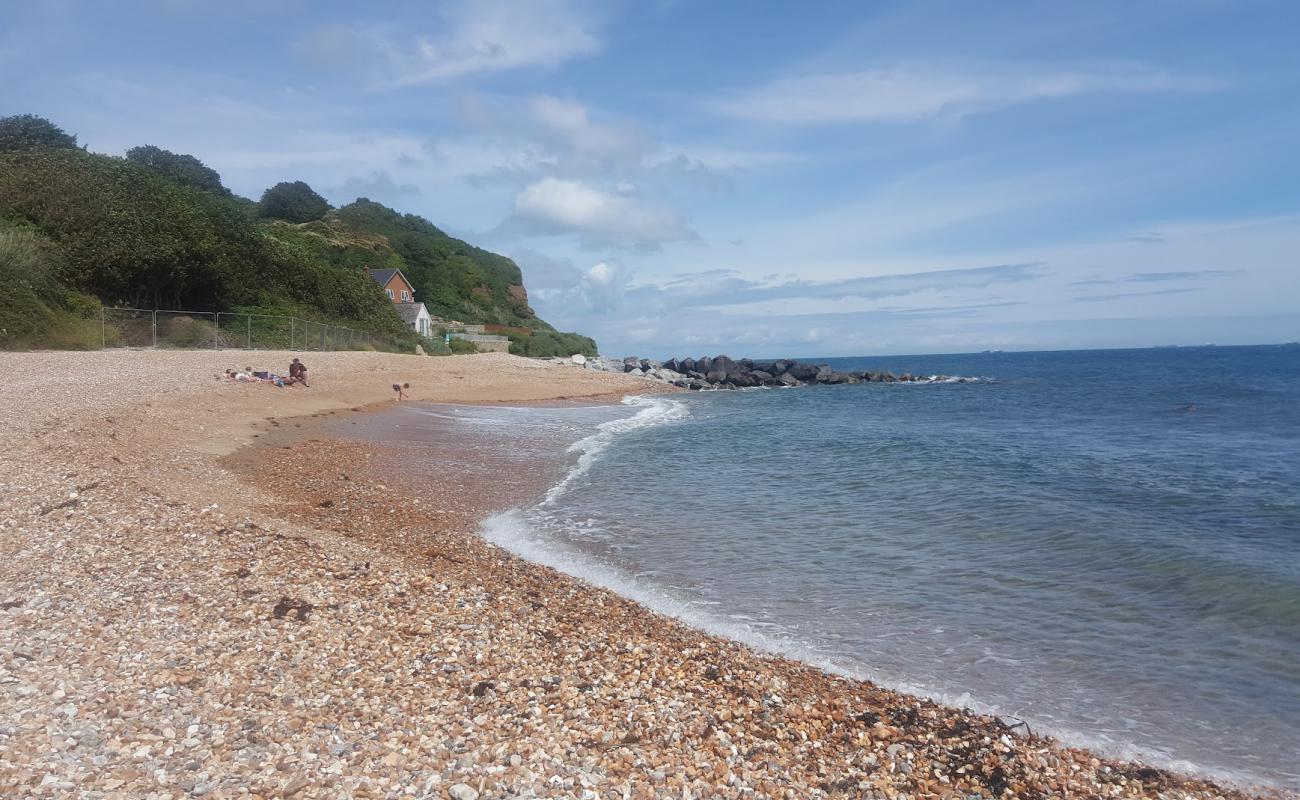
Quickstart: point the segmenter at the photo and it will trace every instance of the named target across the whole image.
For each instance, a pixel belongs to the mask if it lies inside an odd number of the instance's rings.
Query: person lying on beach
[[[301,363],[297,357],[293,358],[289,368],[289,375],[293,382],[299,383],[305,387],[310,386],[307,382],[307,369],[305,365]]]
[[[402,384],[393,383],[392,387],[397,394],[396,401],[400,402],[407,397],[407,396],[404,390],[409,388],[409,382]]]
[[[270,372],[254,371],[249,367],[241,373],[229,368],[225,372],[225,376],[230,379],[242,382],[270,383],[282,388],[288,385],[292,385],[298,381],[293,378],[286,378]]]

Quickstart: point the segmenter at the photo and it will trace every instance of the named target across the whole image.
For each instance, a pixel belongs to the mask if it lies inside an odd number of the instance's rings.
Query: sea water
[[[568,442],[568,473],[536,504],[488,520],[485,536],[522,555],[572,572],[713,632],[906,691],[1024,721],[1034,730],[1111,754],[1231,780],[1300,788],[1300,347],[1277,346],[825,359],[838,369],[882,369],[979,378],[963,383],[871,384],[634,398],[619,408],[468,411],[469,417],[515,420],[499,429],[523,448],[539,430]]]

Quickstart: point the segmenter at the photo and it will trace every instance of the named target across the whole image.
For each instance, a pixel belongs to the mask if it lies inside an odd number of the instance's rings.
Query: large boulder
[[[786,372],[791,367],[794,362],[785,359],[781,359],[776,361],[772,362],[770,370],[775,376]]]
[[[623,372],[631,372],[632,370],[641,368],[641,358],[634,356],[630,356],[623,359]]]
[[[810,382],[815,380],[818,373],[818,368],[812,365],[799,362],[794,362],[785,372],[801,382]]]
[[[776,377],[776,381],[780,385],[788,387],[793,387],[802,385],[801,381],[800,381],[788,372],[784,372]]]
[[[706,356],[696,360],[695,370],[699,372],[707,374],[712,368],[712,358]]]
[[[723,354],[710,360],[710,368],[706,374],[706,379],[711,383],[733,382],[738,378],[745,374],[743,369],[734,361]]]
[[[818,366],[814,375],[813,380],[818,383],[826,383],[835,374],[831,367],[827,365]]]
[[[756,369],[750,373],[750,377],[759,383],[763,385],[769,384],[773,381],[774,377],[771,373],[764,370],[760,370]]]
[[[677,365],[674,369],[680,372],[689,374],[690,372],[697,371],[698,369],[695,359],[689,357],[678,360]]]

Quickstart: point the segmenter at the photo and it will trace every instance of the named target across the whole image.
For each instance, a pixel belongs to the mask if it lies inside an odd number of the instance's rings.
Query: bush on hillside
[[[420,338],[419,342],[427,355],[434,356],[445,356],[452,355],[452,351],[443,338],[439,337],[424,336]]]
[[[101,330],[96,316],[99,306],[95,299],[61,288],[54,279],[56,257],[49,242],[30,230],[4,226],[0,230],[0,349],[24,349],[42,347],[57,347],[61,349],[89,349],[101,345]]]
[[[219,174],[192,155],[179,154],[151,145],[139,146],[126,151],[126,159],[158,174],[180,185],[225,195],[231,194],[223,185]]]
[[[0,152],[13,152],[40,149],[77,149],[76,137],[66,132],[48,120],[31,114],[25,114],[0,118]]]
[[[217,173],[198,159],[150,145],[133,148],[125,159],[90,153],[76,147],[76,137],[37,116],[0,117],[0,229],[24,229],[38,237],[23,244],[10,240],[0,284],[0,347],[20,341],[54,347],[55,338],[77,347],[98,339],[97,311],[100,301],[112,306],[199,311],[247,310],[350,327],[375,333],[375,345],[410,353],[416,341],[378,285],[363,273],[362,266],[401,269],[416,287],[417,296],[435,315],[472,323],[493,323],[534,333],[514,345],[528,354],[594,352],[592,340],[555,332],[529,308],[519,268],[512,260],[450,237],[427,220],[363,199],[335,211],[304,182],[282,183],[267,190],[260,204],[228,192]],[[211,334],[217,341],[294,339],[294,332],[284,320],[233,327],[223,318]],[[210,331],[188,328],[179,338],[205,341]]]
[[[60,256],[56,277],[62,285],[91,292],[113,305],[194,310],[224,310],[246,306],[276,307],[291,316],[335,322],[401,336],[405,328],[378,286],[359,272],[337,269],[308,251],[267,235],[265,226],[248,217],[241,199],[182,186],[130,161],[71,150],[0,154],[0,216],[22,221],[47,235]]]
[[[303,181],[278,183],[264,192],[259,205],[259,216],[263,218],[284,220],[293,223],[305,223],[321,219],[332,209],[327,201]]]
[[[597,356],[597,346],[593,339],[577,334],[552,331],[535,331],[529,336],[512,336],[509,350],[512,354],[530,357],[565,357],[577,354],[592,357]]]
[[[0,216],[23,221],[43,232],[58,248],[63,261],[57,277],[65,285],[93,293],[111,303],[136,306],[205,309],[246,301],[259,286],[254,269],[260,236],[238,206],[222,198],[177,185],[126,160],[71,150],[43,150],[0,155]]]

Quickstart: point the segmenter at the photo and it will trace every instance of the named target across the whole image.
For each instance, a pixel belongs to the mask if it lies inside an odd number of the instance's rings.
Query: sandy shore
[[[0,457],[0,797],[211,797],[692,798],[729,797],[1245,797],[1236,791],[1056,746],[1003,724],[825,673],[694,631],[607,592],[512,557],[475,535],[479,519],[539,492],[545,474],[452,473],[434,491],[404,470],[401,448],[324,437],[322,419],[390,399],[392,382],[410,381],[414,399],[446,402],[515,402],[620,396],[654,389],[648,381],[564,368],[501,355],[433,359],[360,353],[308,354],[312,389],[236,385],[215,376],[251,359],[243,352],[110,352],[0,355],[6,447]],[[283,369],[291,353],[258,353],[253,367]]]

